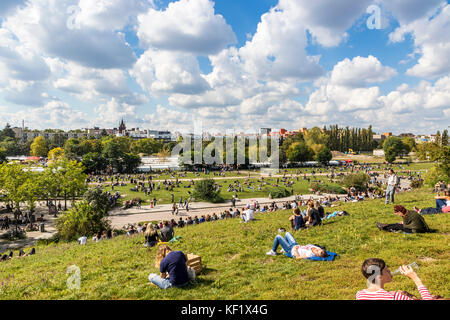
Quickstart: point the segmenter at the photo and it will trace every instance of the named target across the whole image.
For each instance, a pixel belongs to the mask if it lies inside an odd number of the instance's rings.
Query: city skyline
[[[65,130],[96,127],[115,128],[123,117],[128,127],[187,132],[200,120],[206,130],[221,132],[232,129],[243,132],[263,128],[285,128],[289,130],[336,125],[362,128],[372,125],[375,132],[430,134],[447,129],[450,118],[450,34],[441,31],[450,28],[450,1],[365,0],[361,1],[251,0],[243,1],[213,0],[108,0],[98,3],[82,0],[64,0],[56,2],[48,0],[4,0],[0,6],[0,123],[21,127],[23,119],[28,127],[40,130],[51,128]]]

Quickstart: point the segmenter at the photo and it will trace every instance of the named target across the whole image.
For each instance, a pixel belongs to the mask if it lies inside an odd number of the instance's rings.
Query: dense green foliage
[[[195,182],[193,195],[196,201],[197,201],[201,200],[210,202],[217,203],[223,202],[223,199],[220,194],[220,190],[213,179],[203,179],[205,180],[200,180],[196,182]]]
[[[356,174],[352,174],[345,176],[342,182],[344,186],[349,187],[347,188],[353,187],[358,190],[361,191],[366,189],[366,184],[370,181],[370,177],[366,174],[364,172],[360,172]]]
[[[322,193],[333,194],[346,194],[346,190],[340,186],[336,185],[325,184],[317,183],[312,183],[311,186],[312,189],[316,191],[318,191]]]
[[[62,196],[66,201],[69,197],[73,199],[83,194],[86,189],[85,183],[86,175],[83,173],[84,169],[81,164],[74,161],[70,161],[64,158],[53,162],[46,167],[43,172],[34,172],[30,166],[23,165],[16,163],[6,163],[0,164],[0,190],[6,202],[11,204],[13,208],[19,209],[21,204],[26,204],[27,208],[32,209],[35,207],[35,203],[40,199],[55,199]],[[65,209],[67,205],[65,200]]]
[[[58,238],[60,239],[69,241],[78,239],[81,236],[85,236],[89,237],[99,232],[102,232],[106,230],[110,227],[109,221],[106,217],[107,215],[104,210],[100,210],[85,200],[83,200],[78,202],[70,209],[59,217],[56,225],[58,232]]]

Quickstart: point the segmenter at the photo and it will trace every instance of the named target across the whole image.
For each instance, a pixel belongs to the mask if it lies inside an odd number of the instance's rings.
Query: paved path
[[[218,214],[231,207],[231,200],[221,204],[216,204],[197,202],[190,204],[188,213],[185,209],[181,208],[178,215],[172,215],[172,204],[157,205],[154,209],[149,206],[143,206],[142,209],[133,208],[126,210],[120,209],[116,209],[110,212],[110,217],[111,225],[115,228],[121,228],[129,224],[134,224],[146,221],[158,221],[175,219],[175,221],[179,220],[179,217],[197,216],[211,214],[215,213]],[[250,203],[257,201],[262,205],[274,202],[279,203],[295,200],[295,196],[279,199],[259,198],[241,199],[236,202],[236,207],[240,209]],[[310,194],[312,195],[299,195],[304,201],[311,198],[316,199],[322,199],[328,196],[328,194],[322,194],[321,196]]]

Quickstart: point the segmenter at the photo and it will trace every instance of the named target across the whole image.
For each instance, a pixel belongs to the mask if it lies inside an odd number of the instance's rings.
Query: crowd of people
[[[180,251],[173,251],[167,244],[175,239],[175,229],[221,220],[239,218],[244,224],[255,220],[255,215],[280,210],[292,210],[293,214],[288,218],[293,231],[322,225],[323,221],[335,217],[348,215],[347,211],[337,211],[327,214],[326,209],[336,205],[337,201],[354,202],[385,197],[385,204],[394,203],[394,196],[399,187],[400,179],[392,169],[383,177],[387,179],[387,187],[384,195],[375,192],[375,188],[369,187],[364,191],[358,191],[354,188],[349,188],[347,195],[341,197],[329,195],[316,200],[296,196],[294,200],[283,202],[280,207],[274,200],[266,206],[254,201],[239,209],[234,205],[237,198],[233,196],[232,207],[219,213],[183,217],[157,223],[148,223],[141,225],[130,225],[124,228],[127,236],[144,235],[144,247],[152,248],[158,245],[156,261],[160,274],[150,274],[148,278],[150,282],[163,289],[186,286],[190,279],[186,255]],[[392,281],[392,274],[382,259],[372,258],[364,261],[361,270],[368,283],[368,288],[360,291],[355,295],[358,300],[374,299],[397,300],[408,300],[416,298],[405,292],[384,291],[384,285]],[[402,218],[402,222],[395,224],[376,223],[380,230],[392,232],[417,233],[431,232],[423,216],[425,215],[449,212],[450,196],[446,189],[443,196],[436,196],[436,207],[408,210],[402,205],[394,205],[394,213]],[[163,189],[170,192],[183,184],[177,179],[184,176],[182,172],[171,176],[175,181],[164,180],[156,183],[151,175],[128,176],[114,175],[110,177],[100,176],[90,176],[86,182],[111,183],[111,191],[108,195],[110,203],[113,207],[121,196],[119,191],[113,192],[115,186],[125,186],[127,180],[134,186],[130,191],[142,191],[149,195],[155,190]],[[285,256],[296,259],[329,258],[331,253],[325,247],[315,244],[299,245],[290,232],[280,227],[279,233],[285,232],[284,237],[279,234],[275,237],[272,249],[265,254],[276,257],[280,246]],[[413,280],[424,300],[436,299],[422,283],[416,272],[407,266],[401,266],[400,273]],[[268,183],[261,177],[255,182],[245,180],[242,184],[238,179],[228,185],[228,192],[241,192],[244,188],[261,190]],[[326,176],[332,180],[347,170],[363,171],[371,175],[371,185],[379,183],[373,167],[364,165],[356,169],[342,168]],[[90,241],[95,242],[111,239],[117,236],[117,232],[110,229],[94,235]],[[184,199],[180,198],[178,207],[172,194],[172,214],[177,216],[179,206],[189,209],[190,198]],[[291,187],[302,172],[297,172],[296,178],[277,178],[275,186]],[[125,202],[125,209],[134,206],[141,207],[140,198]],[[7,229],[12,222],[6,216],[0,219],[0,226]],[[13,259],[12,252],[1,255],[1,261]],[[27,254],[21,249],[18,258],[35,254],[34,248]],[[79,245],[84,245],[89,241],[86,235],[78,239]],[[191,180],[183,187],[190,187],[195,183]],[[151,205],[156,206],[156,198],[154,198]],[[219,175],[226,176],[223,170]],[[443,190],[439,184],[439,191]],[[316,172],[312,171],[313,177]]]

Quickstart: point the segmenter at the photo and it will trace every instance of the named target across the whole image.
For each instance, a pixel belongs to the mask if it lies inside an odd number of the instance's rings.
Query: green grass
[[[262,183],[258,182],[258,178],[252,178],[248,179],[249,183],[253,183],[250,190],[244,183],[247,178],[238,179],[234,178],[230,178],[229,180],[216,180],[216,183],[222,186],[221,193],[222,197],[226,200],[230,200],[234,194],[238,194],[239,198],[242,199],[259,198],[268,197],[271,188],[277,183],[275,178],[264,178],[264,181],[271,185],[262,186],[260,191],[257,187]],[[130,184],[123,187],[115,187],[113,192],[120,191],[121,195],[125,195],[122,200],[127,201],[136,198],[141,198],[147,203],[154,198],[156,198],[159,204],[166,204],[171,203],[171,192],[163,189],[163,184],[161,182],[161,190],[153,191],[151,195],[147,196],[142,192],[133,192],[129,190],[134,186]],[[311,183],[316,180],[312,178],[309,183],[300,176],[298,181],[294,178],[289,178],[288,181],[294,181],[293,190],[294,188],[294,194],[310,194]],[[180,188],[174,188],[173,194],[175,202],[179,201],[180,195],[185,200],[188,196],[188,191],[193,192],[193,188],[183,188],[190,183],[186,181],[181,183]],[[242,186],[243,190],[242,192],[228,192],[228,185],[233,183],[235,180],[239,180]],[[318,176],[316,179],[322,181],[328,182],[327,178]],[[282,178],[279,178],[278,186],[285,187],[281,181]],[[111,192],[111,187],[105,186],[104,190]],[[254,185],[255,190],[251,189]],[[290,191],[292,188],[286,188]],[[339,184],[331,184],[336,186]],[[145,186],[148,186],[147,181]]]
[[[39,246],[35,256],[0,263],[0,299],[217,299],[293,299],[354,299],[357,291],[365,287],[365,282],[360,272],[360,266],[364,259],[372,257],[383,258],[391,268],[415,261],[420,265],[419,275],[432,293],[449,297],[449,235],[450,229],[449,216],[443,214],[424,217],[432,229],[438,229],[440,233],[407,235],[381,232],[375,226],[375,222],[395,223],[400,219],[392,214],[392,205],[386,206],[382,199],[345,204],[338,208],[347,210],[351,215],[328,220],[323,226],[293,233],[299,244],[320,244],[341,255],[335,262],[316,262],[290,259],[283,256],[272,257],[264,255],[271,247],[277,229],[283,226],[288,230],[290,211],[283,211],[256,215],[257,221],[247,224],[239,223],[239,219],[212,222],[175,230],[183,238],[173,245],[172,249],[201,255],[206,271],[198,277],[198,284],[182,289],[161,290],[148,284],[148,274],[158,270],[153,266],[157,248],[147,249],[142,247],[144,239],[142,235],[129,238],[125,236],[84,246],[73,243]],[[433,195],[421,190],[413,193],[399,194],[396,200],[409,208],[415,205],[422,207],[434,205]],[[67,267],[77,265],[81,270],[81,288],[78,292],[67,289]],[[418,295],[413,283],[405,277],[395,277],[393,283],[386,286],[387,290],[405,290]],[[423,257],[435,259],[424,261]]]

